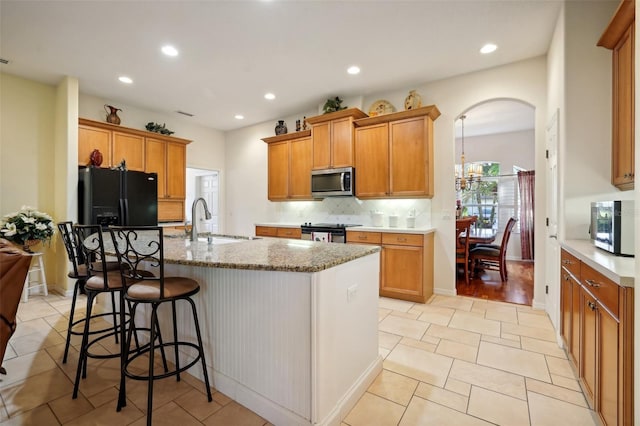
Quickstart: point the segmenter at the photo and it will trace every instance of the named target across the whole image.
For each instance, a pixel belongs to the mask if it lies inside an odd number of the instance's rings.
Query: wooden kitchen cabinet
[[[78,165],[83,166],[88,166],[90,163],[90,154],[94,149],[98,149],[101,153],[103,157],[103,162],[101,166],[107,168],[112,166],[112,155],[111,157],[112,145],[111,139],[113,133],[109,130],[88,125],[80,124],[78,130]]]
[[[140,135],[114,131],[112,135],[113,140],[112,145],[112,156],[114,165],[118,165],[123,160],[125,160],[127,170],[140,171],[145,171],[145,165],[144,159],[145,151],[145,137]]]
[[[385,233],[347,230],[347,243],[374,244],[381,245],[380,296],[388,297],[422,303],[426,302],[433,293],[433,233],[425,234]]]
[[[307,123],[312,125],[311,134],[313,151],[312,158],[312,170],[318,170],[332,168],[352,167],[354,164],[354,133],[353,120],[366,117],[368,115],[356,108],[351,108],[318,116],[307,118]]]
[[[78,146],[78,163],[83,166],[89,164],[89,156],[93,149],[99,149],[103,156],[103,162],[101,167],[107,168],[117,166],[124,159],[128,170],[154,172],[158,175],[158,222],[184,221],[185,213],[186,181],[186,146],[192,141],[184,139],[120,126],[108,123],[80,118],[79,123]]]
[[[612,184],[622,190],[629,190],[634,188],[635,161],[634,162],[635,140],[634,136],[635,110],[634,95],[635,91],[634,70],[635,35],[635,1],[623,0],[620,4],[608,26],[598,41],[598,45],[612,50],[612,153],[611,174]]]
[[[433,165],[433,121],[441,114],[435,105],[412,110],[355,120],[355,141],[356,195],[360,198],[373,198],[432,197],[434,192]]]
[[[147,137],[145,145],[145,171],[158,173],[158,222],[184,221],[185,213],[186,183],[186,144],[171,142],[153,137]]]
[[[268,199],[272,201],[303,200],[312,200],[311,191],[311,173],[312,151],[311,131],[310,130],[261,139],[268,144]]]
[[[282,227],[260,226],[255,226],[255,235],[259,237],[274,237],[278,238],[301,239],[301,228]]]
[[[579,381],[589,404],[598,414],[603,425],[622,425],[633,424],[633,288],[619,286],[584,262],[562,249],[561,254],[561,332],[569,358],[579,376]]]

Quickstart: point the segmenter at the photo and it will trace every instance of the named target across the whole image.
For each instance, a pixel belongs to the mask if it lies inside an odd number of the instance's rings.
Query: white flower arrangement
[[[20,211],[5,215],[0,222],[0,235],[8,240],[20,245],[24,245],[27,241],[32,240],[49,241],[52,237],[55,231],[55,225],[52,217],[45,213],[36,210],[28,206],[23,206]]]

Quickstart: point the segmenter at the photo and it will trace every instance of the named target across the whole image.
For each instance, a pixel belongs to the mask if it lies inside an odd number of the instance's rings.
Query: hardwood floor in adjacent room
[[[480,271],[477,275],[471,274],[469,286],[465,282],[462,272],[458,272],[456,285],[457,295],[475,297],[487,300],[506,302],[531,306],[533,297],[533,291],[534,263],[525,261],[507,261],[508,279],[505,283],[501,282],[499,271],[487,270]]]

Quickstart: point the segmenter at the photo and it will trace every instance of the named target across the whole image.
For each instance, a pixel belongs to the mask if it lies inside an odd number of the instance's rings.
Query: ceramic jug
[[[115,124],[119,125],[121,121],[117,114],[117,111],[122,111],[122,110],[113,106],[104,104],[104,108],[105,110],[108,114],[105,120],[109,123]]]
[[[286,124],[284,121],[285,120],[279,120],[276,126],[275,127],[275,134],[277,135],[286,134],[288,131]]]

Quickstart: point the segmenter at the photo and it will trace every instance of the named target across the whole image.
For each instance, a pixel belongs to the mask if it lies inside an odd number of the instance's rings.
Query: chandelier
[[[455,185],[456,191],[471,189],[472,185],[481,181],[483,171],[482,170],[482,164],[478,163],[474,163],[465,165],[464,136],[464,120],[466,119],[466,115],[461,115],[460,119],[462,123],[461,146],[461,165],[455,165]]]

